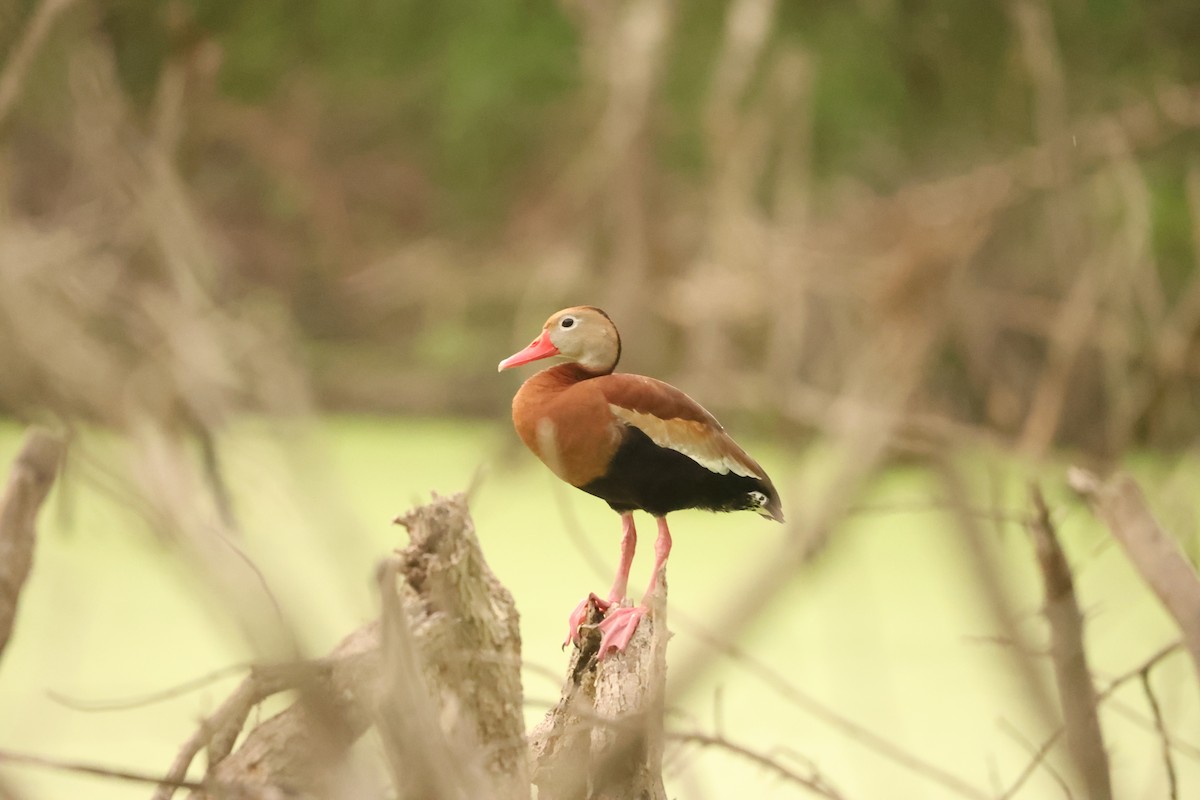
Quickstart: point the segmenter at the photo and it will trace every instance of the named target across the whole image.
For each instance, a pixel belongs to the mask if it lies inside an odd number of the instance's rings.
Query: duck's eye
[[[573,317],[564,317],[560,323],[560,327],[566,329],[573,327],[576,321]]]

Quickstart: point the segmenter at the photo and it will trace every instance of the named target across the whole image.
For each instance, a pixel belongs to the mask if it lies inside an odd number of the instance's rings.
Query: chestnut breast
[[[513,399],[513,421],[518,434],[529,449],[559,477],[574,486],[581,487],[604,475],[621,441],[624,426],[612,415],[608,400],[588,374],[575,364],[568,363],[555,366],[537,373],[524,383]]]

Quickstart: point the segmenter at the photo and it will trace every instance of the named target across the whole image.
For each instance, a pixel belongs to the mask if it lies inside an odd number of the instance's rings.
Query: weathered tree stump
[[[653,613],[643,619],[625,653],[612,653],[602,660],[597,659],[601,633],[592,626],[572,656],[560,700],[530,735],[530,751],[539,800],[666,800],[661,771],[664,743],[663,731],[667,641],[670,635],[665,622],[665,582],[660,580],[653,599]],[[600,615],[596,611],[589,623],[599,623]]]
[[[193,792],[193,798],[232,796],[353,796],[357,778],[347,766],[350,746],[373,726],[378,731],[397,797],[421,798],[522,800],[531,796],[531,766],[541,800],[568,798],[641,798],[666,800],[661,777],[666,631],[662,607],[644,620],[626,652],[597,661],[599,634],[592,629],[571,659],[561,701],[538,728],[528,749],[524,733],[519,618],[511,596],[488,568],[475,535],[464,496],[438,498],[397,520],[407,528],[412,541],[379,567],[382,617],[347,636],[327,657],[308,663],[257,667],[232,696],[205,721],[183,748],[155,797],[162,800],[172,797],[199,751],[207,750],[206,790]],[[299,695],[294,704],[242,735],[251,710],[265,698],[286,689]]]

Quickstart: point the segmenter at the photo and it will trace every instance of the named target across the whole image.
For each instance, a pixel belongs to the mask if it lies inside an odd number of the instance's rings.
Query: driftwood
[[[628,798],[665,799],[661,775],[666,630],[661,607],[642,623],[627,652],[597,660],[598,633],[590,630],[572,658],[561,702],[538,728],[528,749],[524,733],[518,618],[511,596],[484,562],[463,495],[435,500],[397,520],[408,528],[412,542],[379,567],[382,617],[349,634],[327,657],[309,663],[257,667],[185,744],[154,798],[168,800],[182,784],[195,757],[206,750],[209,763],[202,790],[192,797],[361,796],[363,785],[346,758],[352,744],[373,727],[377,731],[396,796],[403,798],[522,799],[531,797],[531,771],[541,800]],[[287,709],[242,733],[252,709],[266,697],[284,690],[295,690],[299,698]],[[666,590],[661,584],[655,597],[662,603]]]
[[[36,537],[36,517],[60,467],[64,452],[64,444],[61,439],[45,431],[35,429],[28,434],[14,463],[6,489],[0,500],[0,655],[2,655],[13,630],[21,591],[31,568]]]

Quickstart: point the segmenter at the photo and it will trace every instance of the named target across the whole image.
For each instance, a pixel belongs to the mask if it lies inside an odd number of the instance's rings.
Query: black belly
[[[658,517],[677,510],[695,508],[716,511],[755,509],[758,505],[751,493],[758,492],[768,497],[774,497],[774,488],[764,481],[731,473],[717,474],[682,453],[656,445],[644,432],[630,426],[605,475],[578,488],[605,500],[615,511],[622,512],[640,509]]]

